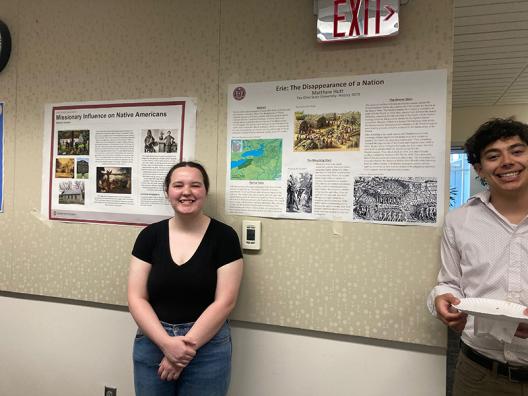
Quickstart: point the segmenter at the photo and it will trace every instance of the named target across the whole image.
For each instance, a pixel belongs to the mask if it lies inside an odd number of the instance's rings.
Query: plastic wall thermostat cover
[[[4,22],[0,20],[0,73],[4,69],[8,62],[10,57],[11,51],[11,36],[9,30],[7,26]]]

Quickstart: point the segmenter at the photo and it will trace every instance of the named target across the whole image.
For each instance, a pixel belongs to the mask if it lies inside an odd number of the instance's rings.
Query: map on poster
[[[247,139],[245,140],[233,140],[231,144],[231,180],[280,180],[282,168],[281,166],[282,154],[282,139]]]
[[[445,170],[447,74],[444,69],[411,72],[255,83],[232,84],[228,88],[228,125],[226,195],[226,212],[235,215],[304,219],[320,219],[400,225],[439,225],[444,205],[444,174]]]
[[[51,104],[46,106],[44,132],[42,199],[42,215],[51,220],[140,225],[148,224],[172,216],[172,210],[164,196],[163,180],[170,167],[183,159],[190,159],[194,156],[196,115],[196,108],[193,98],[172,98],[167,99],[149,99],[129,101],[96,102]]]

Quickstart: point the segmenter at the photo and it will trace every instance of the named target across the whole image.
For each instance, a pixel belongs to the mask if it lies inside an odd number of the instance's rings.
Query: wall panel
[[[197,156],[209,169],[213,182],[208,211],[239,229],[242,217],[224,215],[226,115],[226,87],[231,83],[392,72],[442,68],[452,70],[452,0],[409,3],[401,8],[401,35],[389,39],[321,45],[316,42],[313,3],[307,0],[269,1],[204,0],[199,2],[120,0],[82,2],[78,0],[4,0],[5,19],[11,22],[15,40],[15,59],[0,77],[6,108],[6,213],[0,216],[1,247],[4,253],[0,263],[0,286],[2,290],[126,305],[126,280],[130,250],[139,229],[134,227],[50,223],[39,218],[43,113],[44,103],[55,102],[185,96],[198,98]],[[440,229],[425,227],[397,227],[363,224],[263,219],[263,251],[246,255],[247,266],[239,305],[233,317],[240,320],[440,346],[445,345],[445,330],[430,317],[425,308],[425,299],[437,273]]]
[[[425,227],[402,227],[362,224],[263,219],[263,243],[261,252],[246,256],[246,273],[235,318],[271,324],[441,346],[445,345],[445,329],[433,321],[425,307],[426,297],[435,280],[438,267],[440,229]],[[401,8],[401,34],[394,38],[357,42],[322,44],[315,41],[316,18],[305,0],[295,0],[263,4],[256,0],[242,2],[224,1],[222,11],[220,84],[225,98],[228,84],[237,83],[393,72],[429,69],[452,69],[452,1],[412,2]],[[220,102],[218,181],[220,192],[225,188],[226,156],[226,100]],[[241,223],[240,216],[222,217],[239,230]],[[226,201],[220,196],[218,213],[222,213]]]
[[[95,0],[91,2],[54,0],[47,2],[21,0],[12,4],[18,4],[15,32],[17,36],[16,93],[7,97],[9,106],[16,102],[16,144],[5,146],[16,150],[13,179],[6,173],[6,183],[14,182],[15,195],[13,219],[17,228],[11,228],[13,239],[10,245],[15,257],[1,266],[12,270],[6,290],[126,305],[126,280],[131,245],[140,228],[99,225],[84,225],[42,221],[39,216],[43,117],[44,103],[56,102],[189,96],[198,98],[199,114],[198,156],[215,174],[217,112],[219,3],[212,0],[195,3],[166,1]],[[192,21],[203,22],[203,28],[195,29]]]

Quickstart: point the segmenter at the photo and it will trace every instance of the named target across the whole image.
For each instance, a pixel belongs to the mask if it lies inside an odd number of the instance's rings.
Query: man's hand
[[[528,337],[528,324],[524,323],[520,323],[516,331],[515,336],[516,337],[524,339],[527,339]],[[527,308],[523,311],[524,315],[528,316],[528,308]]]
[[[439,318],[442,322],[455,331],[460,333],[464,328],[467,321],[467,314],[460,312],[452,306],[460,303],[460,300],[454,296],[450,293],[446,293],[438,296],[435,299],[435,307]]]

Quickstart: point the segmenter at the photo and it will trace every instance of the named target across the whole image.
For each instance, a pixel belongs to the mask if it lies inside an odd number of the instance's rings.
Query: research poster
[[[226,193],[226,210],[227,214],[265,217],[378,223],[397,225],[438,225],[443,213],[445,158],[447,74],[444,69],[423,71],[269,82],[231,84],[228,88],[228,126]]]
[[[98,102],[49,104],[45,109],[42,197],[42,213],[47,219],[64,221],[144,225],[169,217],[173,212],[166,200],[163,188],[163,180],[170,167],[179,161],[192,158],[195,150],[196,106],[193,98],[171,98]]]

